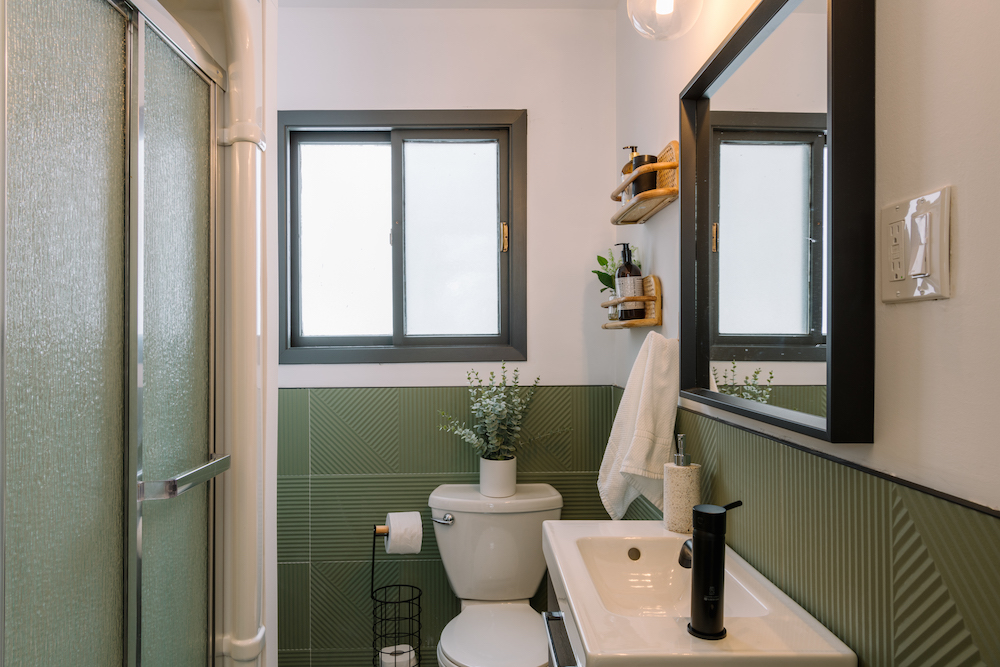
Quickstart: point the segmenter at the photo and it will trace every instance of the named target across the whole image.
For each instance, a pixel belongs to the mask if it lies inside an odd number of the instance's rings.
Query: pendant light
[[[703,0],[627,0],[627,13],[633,28],[643,37],[656,40],[674,39],[683,35],[694,25],[702,10]]]

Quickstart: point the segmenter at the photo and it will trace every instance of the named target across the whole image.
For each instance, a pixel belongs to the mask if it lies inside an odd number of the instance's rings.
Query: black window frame
[[[826,336],[822,332],[823,300],[823,272],[825,247],[824,232],[824,148],[826,144],[827,116],[822,113],[751,112],[711,111],[709,115],[711,145],[710,219],[718,231],[717,242],[709,252],[709,286],[710,292],[708,322],[711,359],[726,361],[826,361]],[[808,143],[812,145],[812,180],[810,234],[809,308],[810,332],[799,335],[724,335],[719,333],[719,254],[716,250],[725,243],[725,231],[720,223],[720,152],[722,143]]]
[[[521,361],[527,359],[526,332],[526,199],[527,169],[526,138],[526,110],[423,110],[415,111],[278,111],[279,161],[284,173],[279,182],[279,218],[280,307],[279,364],[314,364],[420,362]],[[498,238],[500,305],[500,334],[493,336],[406,336],[403,331],[405,300],[403,265],[404,220],[402,196],[402,146],[404,140],[464,140],[498,141],[500,152],[500,221],[507,223],[508,250],[503,251]],[[294,277],[298,275],[297,192],[297,151],[302,142],[365,141],[387,141],[392,149],[392,178],[393,336],[304,337],[300,333],[300,297]]]

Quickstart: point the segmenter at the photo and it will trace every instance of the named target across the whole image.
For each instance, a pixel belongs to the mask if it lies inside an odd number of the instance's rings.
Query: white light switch
[[[950,298],[950,186],[940,190],[909,201],[892,205],[882,210],[880,225],[884,231],[881,235],[882,248],[879,253],[882,290],[882,301],[887,302]]]

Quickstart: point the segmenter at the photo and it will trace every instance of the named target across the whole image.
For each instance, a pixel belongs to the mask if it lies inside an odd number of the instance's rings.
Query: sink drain
[[[633,547],[629,549],[628,553],[628,557],[633,561],[637,561],[640,557],[641,553],[639,549]]]

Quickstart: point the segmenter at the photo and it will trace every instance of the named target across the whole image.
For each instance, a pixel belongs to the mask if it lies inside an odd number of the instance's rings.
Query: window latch
[[[507,222],[501,222],[502,243],[501,252],[505,253],[508,252],[509,242],[509,230]]]

